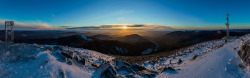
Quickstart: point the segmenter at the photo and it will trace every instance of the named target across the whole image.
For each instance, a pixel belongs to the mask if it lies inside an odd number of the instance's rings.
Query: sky
[[[250,28],[250,0],[0,0],[0,25],[4,25],[4,21],[9,20],[15,21],[15,25],[19,29],[36,29],[40,30],[53,29],[66,29],[70,30],[75,29],[103,29],[119,27],[123,27],[129,25],[127,29],[136,29],[136,27],[141,27],[141,29],[159,29],[163,30],[176,29],[220,29],[225,27],[226,19],[226,15],[228,11],[229,17],[230,27],[238,29],[241,28]]]

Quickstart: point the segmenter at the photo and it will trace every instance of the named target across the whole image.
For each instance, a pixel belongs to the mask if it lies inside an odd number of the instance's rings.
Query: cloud
[[[100,29],[102,27],[73,27],[71,28],[65,28],[68,29]]]
[[[127,26],[130,27],[142,27],[146,25],[129,25],[131,26]]]
[[[166,26],[156,25],[143,25],[144,28],[146,28],[146,30],[173,30],[178,28],[174,28],[170,26]]]
[[[53,30],[56,28],[49,27],[51,26],[45,23],[40,23],[36,24],[32,23],[34,24],[28,23],[23,23],[14,21],[15,25],[14,23],[14,29],[17,30]],[[4,27],[5,23],[5,21],[0,21],[0,23],[1,27],[0,28],[5,28]]]
[[[58,26],[61,28],[68,28],[73,26]]]
[[[127,29],[132,30],[172,30],[176,29],[176,28],[169,26],[154,25],[139,25],[135,24],[135,25],[108,25],[94,26],[89,26],[75,27],[65,28],[70,30],[74,29],[75,30],[101,30],[112,29],[110,30],[115,29],[122,29],[123,26],[125,26],[130,27]]]

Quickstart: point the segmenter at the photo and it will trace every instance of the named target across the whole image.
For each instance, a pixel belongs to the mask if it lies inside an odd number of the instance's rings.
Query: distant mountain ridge
[[[93,50],[107,54],[117,55],[134,56],[142,55],[160,52],[167,52],[181,48],[189,46],[206,41],[220,39],[225,36],[226,32],[223,30],[200,30],[196,31],[173,31],[168,33],[162,34],[152,39],[148,36],[143,35],[143,36],[136,34],[132,34],[120,37],[103,34],[92,35],[87,36],[80,33],[74,32],[51,31],[49,32],[38,31],[26,32],[25,31],[19,32],[19,30],[15,36],[15,42],[20,43],[33,43],[42,44],[57,45],[61,45],[80,48],[88,49]],[[250,31],[246,30],[232,30],[230,33],[231,36],[240,36],[250,32]],[[34,34],[32,36],[32,33],[36,33]],[[48,34],[50,35],[45,35]]]
[[[78,34],[76,35],[65,37],[51,39],[37,40],[33,40],[33,43],[48,44],[55,44],[69,46],[73,47],[82,48],[98,51],[106,54],[123,55],[135,56],[136,55],[148,54],[157,51],[159,46],[156,44],[139,35],[135,34],[125,36],[120,38],[120,40],[104,40],[91,37],[88,37],[82,34]]]

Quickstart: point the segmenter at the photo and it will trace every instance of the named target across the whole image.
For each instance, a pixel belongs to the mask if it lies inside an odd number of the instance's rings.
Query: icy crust
[[[89,50],[74,48],[67,47],[63,46],[49,45],[25,44],[22,44],[8,43],[0,42],[0,77],[3,78],[16,78],[37,77],[41,78],[45,77],[60,78],[58,77],[81,78],[91,78],[95,70],[95,68],[92,64],[98,65],[103,64],[101,63],[112,61],[113,57],[108,56],[104,54]],[[73,52],[73,57],[75,58],[69,59],[71,58],[67,58],[61,54],[59,53],[65,53],[70,54],[70,52]],[[78,61],[82,59],[84,59],[84,61]],[[77,60],[75,59],[78,58]]]

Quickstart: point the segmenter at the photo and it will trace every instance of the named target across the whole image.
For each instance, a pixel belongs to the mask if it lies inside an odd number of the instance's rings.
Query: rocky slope
[[[24,44],[10,43],[0,42],[0,77],[3,78],[16,78],[37,77],[39,78],[44,77],[56,77],[56,78],[60,77],[67,78],[67,77],[72,78],[89,78],[108,77],[106,78],[115,77],[143,77],[141,76],[149,77],[147,73],[137,74],[138,72],[143,70],[144,71],[151,72],[147,70],[146,69],[146,68],[139,66],[135,64],[129,64],[124,62],[120,60],[115,60],[115,58],[111,56],[94,51],[84,49],[74,48],[64,46],[54,45],[46,45],[28,44]],[[152,74],[150,74],[154,76],[156,75]]]
[[[240,57],[246,66],[250,66],[250,40],[249,40],[244,43],[243,44],[238,52],[239,57]]]
[[[215,40],[197,44],[193,46],[188,47],[178,50],[171,55],[164,55],[160,57],[151,58],[143,57],[148,59],[147,60],[135,63],[129,63],[124,60],[119,60],[119,58],[111,56],[94,51],[83,49],[69,47],[56,45],[48,45],[26,44],[10,43],[0,42],[0,77],[7,78],[5,77],[10,77],[14,78],[19,77],[65,77],[90,78],[107,77],[105,78],[116,77],[128,77],[126,78],[134,77],[141,78],[139,77],[149,78],[153,77],[162,78],[168,77],[173,78],[179,78],[183,77],[188,78],[195,78],[199,77],[206,78],[240,78],[250,78],[249,66],[244,65],[243,61],[248,62],[244,60],[246,53],[242,53],[244,49],[244,52],[248,51],[248,48],[241,47],[242,45],[246,45],[250,38],[250,34],[238,38],[230,39],[226,44],[224,40]],[[89,38],[84,38],[83,36],[79,36],[86,40]],[[241,51],[240,54],[236,52]]]

